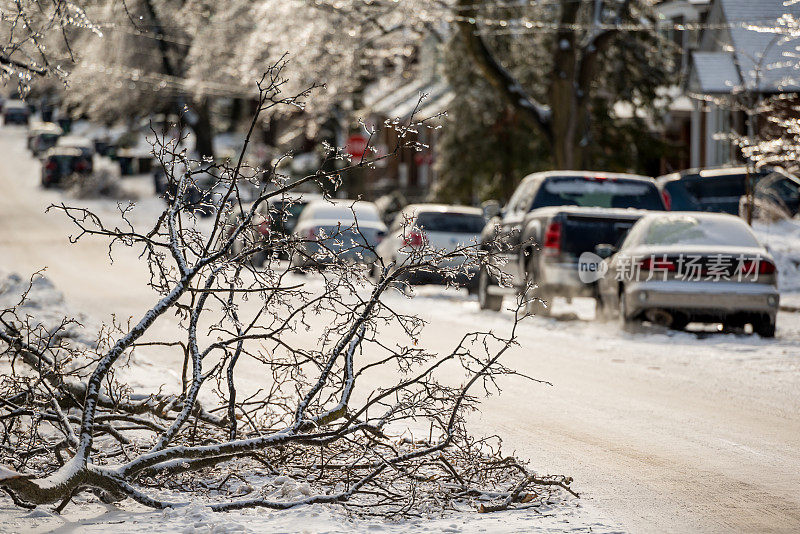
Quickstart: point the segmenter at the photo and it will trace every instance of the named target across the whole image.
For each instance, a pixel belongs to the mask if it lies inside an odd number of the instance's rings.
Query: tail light
[[[560,253],[561,249],[561,233],[562,227],[560,222],[554,221],[548,225],[545,233],[543,246],[545,255],[554,255]]]
[[[664,204],[667,211],[671,211],[671,196],[669,192],[665,189],[661,191],[661,193]]]
[[[57,169],[57,165],[55,161],[51,160],[46,163],[45,168],[48,171],[54,171]]]
[[[261,217],[261,219],[256,225],[256,229],[260,234],[265,236],[269,235],[271,230],[270,227],[270,217]]]
[[[758,274],[765,275],[775,274],[776,270],[776,266],[770,260],[745,260],[740,263],[740,271],[743,273],[755,273],[756,271],[754,263],[758,263],[757,270]]]
[[[405,235],[403,239],[404,246],[409,246],[413,248],[419,247],[423,245],[423,237],[421,232],[417,230],[412,230]]]
[[[677,272],[677,265],[674,261],[663,258],[659,259],[651,256],[643,259],[637,263],[641,271],[642,270],[648,271],[653,270],[657,270],[671,272]]]
[[[761,260],[759,263],[759,274],[772,274],[776,273],[776,266],[771,261],[765,260]]]
[[[80,160],[76,162],[75,169],[76,171],[80,172],[88,170],[88,165],[85,161],[81,160]]]

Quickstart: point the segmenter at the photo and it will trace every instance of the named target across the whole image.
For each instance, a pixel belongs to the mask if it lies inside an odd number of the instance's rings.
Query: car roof
[[[44,134],[51,133],[62,134],[62,129],[58,125],[51,122],[40,122],[33,125],[29,128],[30,133],[34,135]]]
[[[325,197],[318,193],[307,193],[287,192],[282,194],[273,196],[268,199],[268,202],[273,203],[281,201],[303,202],[310,203],[314,201],[321,200]]]
[[[425,212],[452,213],[483,215],[482,209],[470,206],[427,203],[410,204],[404,208],[402,212],[414,212],[418,214]]]
[[[530,174],[523,179],[524,181],[543,180],[552,177],[579,177],[594,178],[599,177],[611,179],[626,179],[644,181],[652,183],[654,178],[637,174],[621,173],[598,171],[574,170],[555,170]]]
[[[82,156],[83,154],[81,150],[77,148],[73,147],[63,147],[65,146],[49,148],[44,157],[53,156]]]
[[[721,212],[687,211],[648,211],[646,216],[642,219],[651,220],[662,218],[668,218],[691,217],[701,221],[704,220],[726,220],[730,221],[734,220],[739,221],[743,224],[747,224],[741,217],[727,213]]]
[[[81,136],[77,136],[67,135],[59,138],[58,142],[59,146],[87,147],[94,147],[94,143],[90,139]]]
[[[657,177],[656,180],[660,182],[678,180],[689,176],[705,178],[746,174],[749,168],[745,166],[730,166],[728,167],[700,168],[685,169],[681,171]],[[763,167],[754,171],[757,174],[763,174],[776,171],[774,168]]]
[[[13,108],[22,109],[22,108],[27,109],[27,106],[24,101],[20,100],[9,100],[4,103],[5,109]]]

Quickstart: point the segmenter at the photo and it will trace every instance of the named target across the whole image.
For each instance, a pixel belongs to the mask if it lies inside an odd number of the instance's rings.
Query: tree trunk
[[[213,134],[210,115],[209,103],[207,99],[203,100],[194,104],[193,107],[197,115],[197,120],[195,124],[191,125],[196,138],[196,150],[201,158],[214,157],[213,142]]]

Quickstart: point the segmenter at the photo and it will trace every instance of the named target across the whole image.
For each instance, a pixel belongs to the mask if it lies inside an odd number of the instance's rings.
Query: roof
[[[727,31],[731,42],[722,44],[712,41],[718,37],[710,32],[705,51],[693,52],[693,80],[697,90],[706,93],[719,93],[724,94],[743,90],[767,93],[792,92],[800,89],[800,71],[796,70],[798,41],[787,38],[771,29],[779,26],[778,20],[787,15],[800,18],[800,3],[789,4],[784,0],[717,0],[719,21],[709,20],[711,24],[719,22],[729,25]]]
[[[697,83],[697,89],[705,93],[728,93],[742,84],[742,79],[736,66],[733,53],[727,52],[695,52],[693,56],[694,68],[693,76]]]
[[[415,80],[399,87],[373,87],[365,98],[366,110],[389,117],[406,118],[414,113],[415,117],[422,119],[432,117],[446,111],[454,96],[449,84],[444,81],[430,80]]]

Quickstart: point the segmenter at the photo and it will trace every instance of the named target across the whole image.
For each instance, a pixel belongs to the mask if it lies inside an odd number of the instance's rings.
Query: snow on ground
[[[609,534],[623,532],[612,525],[589,503],[575,501],[571,505],[547,506],[488,514],[478,514],[474,512],[454,512],[442,517],[415,518],[402,520],[360,519],[349,516],[338,506],[315,505],[282,511],[255,509],[214,514],[198,504],[181,508],[159,511],[125,503],[121,506],[105,505],[80,498],[61,515],[53,514],[41,507],[31,511],[22,511],[4,500],[0,502],[0,531],[8,533],[30,534],[44,532],[69,533],[146,532],[154,534],[179,532],[188,534],[271,533],[345,534],[355,532],[377,532],[389,534],[412,534],[421,532],[444,533],[521,533],[536,532],[544,534],[567,533]]]

